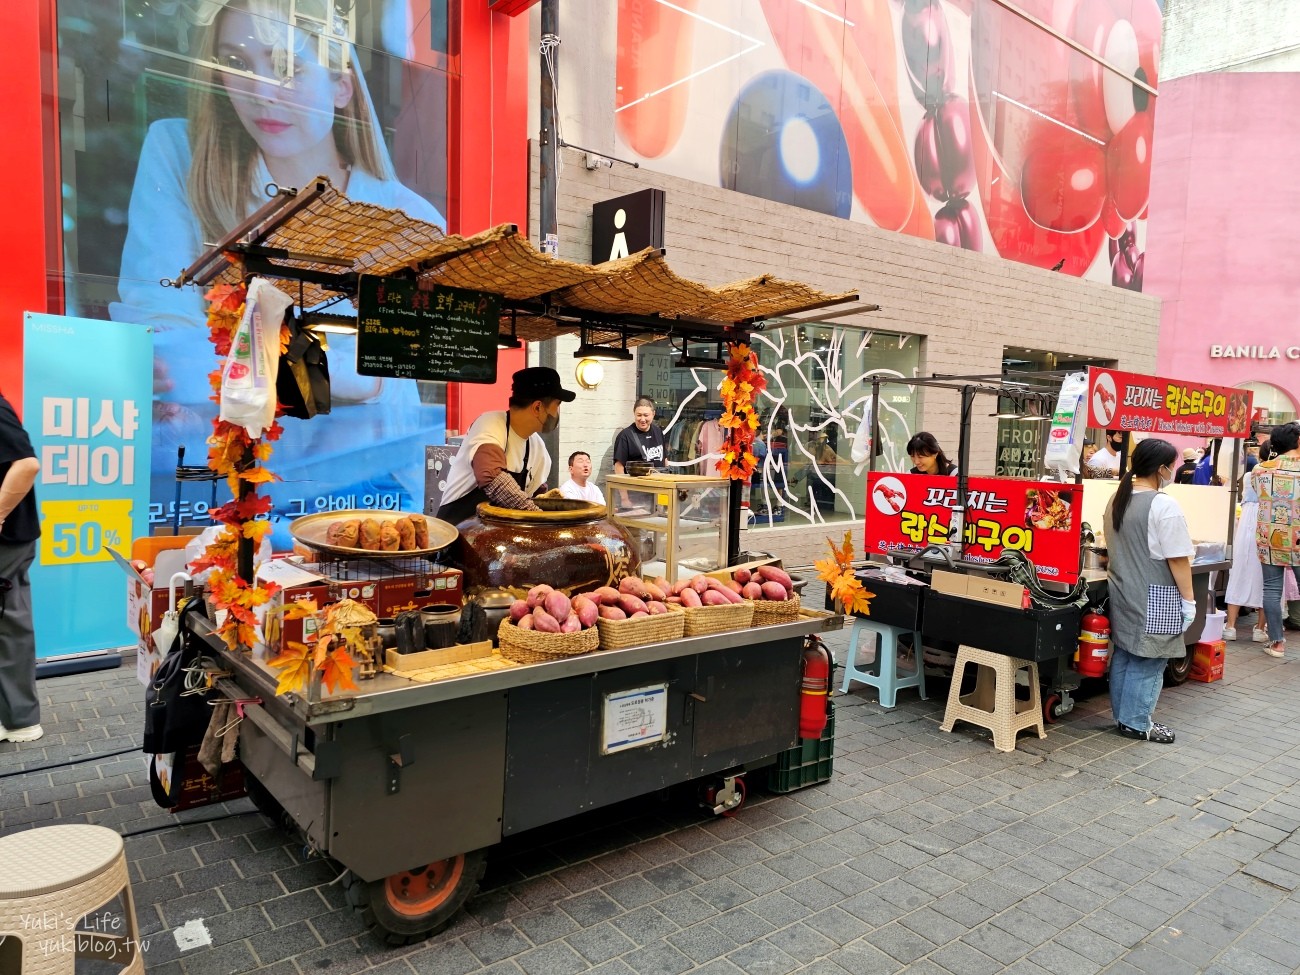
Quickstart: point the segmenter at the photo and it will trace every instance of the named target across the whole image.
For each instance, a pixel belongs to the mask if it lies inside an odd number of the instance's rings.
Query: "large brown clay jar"
[[[479,504],[476,515],[458,524],[460,536],[457,546],[458,563],[464,569],[467,594],[483,588],[506,589],[519,594],[542,582],[568,594],[616,584],[623,576],[640,572],[640,559],[626,531],[609,518],[606,507],[563,499],[537,499],[546,511],[524,511]]]

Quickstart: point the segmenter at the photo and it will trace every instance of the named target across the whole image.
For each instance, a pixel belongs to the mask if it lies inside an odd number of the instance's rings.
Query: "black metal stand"
[[[733,565],[738,562],[740,549],[740,524],[742,511],[743,489],[743,482],[733,479],[729,483],[728,510],[727,565]]]

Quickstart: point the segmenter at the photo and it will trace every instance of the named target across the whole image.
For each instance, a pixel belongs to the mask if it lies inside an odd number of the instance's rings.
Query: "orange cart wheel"
[[[1043,702],[1043,715],[1046,722],[1050,724],[1057,722],[1059,716],[1057,710],[1061,702],[1061,697],[1057,694],[1053,693],[1048,695]]]
[[[450,923],[468,898],[474,893],[483,874],[486,860],[484,851],[474,851],[397,873],[381,880],[366,882],[349,873],[347,896],[354,909],[361,911],[367,924],[384,930],[389,944],[405,944],[427,938]]]

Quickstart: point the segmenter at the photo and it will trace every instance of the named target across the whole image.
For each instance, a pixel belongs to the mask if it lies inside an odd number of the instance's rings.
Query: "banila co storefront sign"
[[[1292,360],[1300,360],[1300,345],[1283,346],[1243,345],[1210,345],[1210,357],[1215,359]]]
[[[649,247],[663,248],[665,192],[657,189],[647,189],[632,194],[593,204],[592,263],[597,264],[629,256]]]

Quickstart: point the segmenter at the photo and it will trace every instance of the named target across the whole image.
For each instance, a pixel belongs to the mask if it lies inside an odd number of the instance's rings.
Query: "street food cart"
[[[1052,419],[1064,373],[1027,373],[1014,376],[939,376],[910,382],[960,393],[962,422],[956,476],[919,475],[874,471],[869,475],[866,520],[867,553],[895,566],[883,575],[877,565],[863,583],[875,593],[870,618],[912,631],[931,644],[965,644],[1038,662],[1046,721],[1053,722],[1070,711],[1082,678],[1075,660],[1085,610],[1106,603],[1103,516],[1118,480],[1083,480],[1079,466],[1050,472],[1061,480],[1026,480],[970,476],[970,420],[976,396],[987,395],[1015,402],[1026,416]],[[1079,439],[1085,426],[1115,427],[1129,432],[1239,438],[1248,434],[1249,393],[1093,368],[1087,375],[1089,413],[1058,427]],[[1184,637],[1189,648],[1202,637],[1213,573],[1228,569],[1237,487],[1232,477],[1224,486],[1174,485],[1167,489],[1183,506],[1197,550],[1192,568],[1198,615]],[[1168,682],[1186,681],[1191,653],[1168,666]],[[962,526],[960,540],[949,539],[954,520]],[[873,399],[878,400],[883,379],[873,382]]]
[[[449,647],[427,669],[410,669],[404,656],[385,650],[380,672],[353,691],[327,691],[316,673],[301,693],[277,694],[274,636],[256,653],[221,638],[216,614],[187,613],[183,621],[202,646],[219,695],[240,709],[239,753],[249,793],[261,807],[296,824],[313,848],[348,867],[349,898],[394,939],[422,937],[445,924],[476,887],[486,850],[507,836],[676,784],[698,782],[705,805],[715,813],[733,813],[744,799],[744,773],[772,764],[799,742],[800,672],[809,640],[844,623],[840,614],[805,609],[770,625],[688,635],[524,664],[502,659],[481,645]],[[419,292],[429,313],[429,294],[442,289],[473,289],[499,302],[500,314],[459,319],[460,341],[487,319],[505,346],[581,330],[584,343],[617,343],[621,348],[668,335],[718,344],[741,340],[768,317],[856,299],[762,277],[715,289],[674,276],[656,249],[593,268],[542,256],[508,225],[468,238],[448,236],[397,211],[349,202],[321,178],[301,191],[285,190],[178,276],[174,286],[239,281],[250,272],[274,281],[309,310],[340,297]],[[461,361],[441,347],[425,352],[391,343],[371,364],[398,364],[392,375],[487,380],[496,374],[475,342],[471,376],[457,377]],[[370,559],[402,558],[419,578],[438,576],[446,540],[419,552],[354,553]],[[516,568],[532,540],[521,522],[515,540],[502,543]],[[334,542],[311,536],[306,543],[327,567]],[[252,579],[251,544],[240,543],[239,576]],[[638,567],[634,559],[611,565],[606,585]],[[739,482],[732,482],[730,524],[738,524]],[[325,599],[351,591],[334,576]],[[727,565],[736,559],[737,538],[729,531]],[[430,519],[430,537],[456,528]],[[360,333],[383,316],[361,316]],[[467,574],[466,596],[476,597]]]

